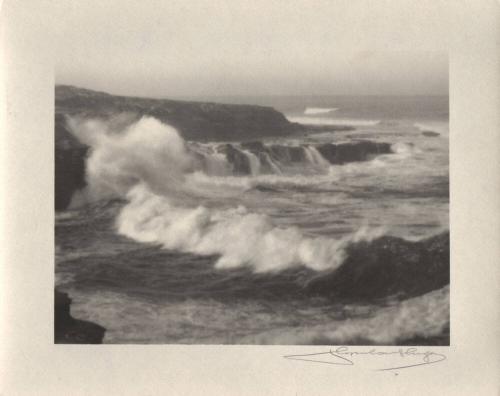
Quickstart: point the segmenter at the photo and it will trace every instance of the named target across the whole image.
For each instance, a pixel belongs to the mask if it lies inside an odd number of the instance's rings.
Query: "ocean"
[[[197,98],[217,102],[273,106],[290,120],[307,126],[304,132],[285,137],[269,136],[258,141],[204,142],[185,141],[176,129],[147,116],[120,131],[101,120],[74,121],[71,125],[72,133],[92,148],[86,164],[87,188],[74,195],[69,209],[55,213],[56,286],[72,297],[71,315],[106,327],[104,343],[169,344],[358,344],[398,345],[402,343],[447,344],[449,340],[449,286],[413,288],[411,293],[401,293],[396,284],[377,294],[354,288],[345,296],[310,287],[318,280],[329,278],[345,266],[355,247],[391,236],[415,244],[449,231],[449,148],[448,97],[307,96],[303,97],[259,97]]]

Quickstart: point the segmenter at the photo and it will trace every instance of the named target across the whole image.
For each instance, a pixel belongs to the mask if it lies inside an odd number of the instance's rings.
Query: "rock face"
[[[324,159],[334,165],[338,165],[351,162],[366,161],[377,155],[392,153],[391,145],[387,143],[381,143],[369,141],[360,141],[349,143],[345,143],[335,144],[331,143],[318,145],[288,146],[276,144],[270,145],[264,145],[258,141],[256,142],[246,142],[241,144],[241,147],[255,155],[259,160],[264,170],[272,169],[268,161],[273,161],[278,164],[288,165],[308,161],[308,148],[313,147],[319,152]],[[234,155],[230,155],[226,150],[226,155],[230,163],[233,163]],[[242,174],[245,174],[245,169],[250,167],[241,166]],[[248,161],[244,155],[240,160],[240,162]]]
[[[335,271],[325,276],[311,280],[307,286],[308,293],[326,295],[334,298],[359,299],[381,298],[394,295],[398,295],[405,298],[420,295],[443,287],[449,283],[450,276],[449,269],[450,252],[449,239],[449,231],[423,241],[413,242],[394,237],[382,237],[371,242],[362,242],[350,247],[347,258],[343,265]]]
[[[240,151],[235,148],[230,144],[225,144],[224,146],[220,147],[218,151],[226,156],[228,162],[233,166],[233,170],[234,174],[239,175],[246,175],[251,174],[251,166],[248,157],[246,156]]]
[[[63,293],[55,290],[54,342],[57,344],[101,344],[106,330],[102,327],[96,324],[90,322],[74,319],[70,314],[70,310],[71,300],[66,293]]]
[[[56,113],[72,115],[83,115],[89,117],[105,117],[121,113],[129,113],[134,114],[138,117],[145,115],[152,116],[175,127],[185,139],[194,140],[208,140],[212,141],[249,139],[257,137],[270,136],[283,136],[295,132],[305,130],[299,124],[291,123],[279,112],[270,107],[250,105],[239,105],[181,101],[119,96],[68,86],[55,86],[55,101]]]
[[[61,114],[57,114],[55,121],[55,210],[63,210],[69,206],[74,191],[85,187],[85,160],[89,148],[78,141],[66,128],[64,118]]]
[[[380,143],[369,141],[358,141],[360,142],[341,144],[326,144],[322,145],[317,148],[323,157],[333,164],[343,164],[348,162],[367,161],[372,155],[386,154],[391,153],[391,145],[387,143]]]

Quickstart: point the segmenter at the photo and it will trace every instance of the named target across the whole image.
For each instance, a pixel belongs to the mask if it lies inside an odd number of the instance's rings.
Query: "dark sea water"
[[[144,118],[120,134],[108,133],[106,123],[94,121],[72,125],[75,135],[93,147],[87,163],[88,188],[74,196],[70,210],[56,213],[56,284],[73,298],[72,315],[98,323],[107,329],[104,343],[291,344],[345,344],[354,343],[395,344],[411,338],[448,337],[449,327],[449,286],[404,300],[395,296],[374,300],[335,301],[328,297],[305,293],[304,285],[311,279],[341,267],[349,244],[388,235],[417,241],[449,229],[448,97],[312,97],[218,98],[213,101],[270,105],[283,112],[292,121],[313,126],[305,133],[286,138],[264,138],[259,145],[230,144],[240,161],[228,160],[223,142],[201,143],[184,141],[174,129],[151,118]],[[390,144],[392,152],[371,156],[367,161],[332,164],[317,151],[322,144],[354,143],[366,140]],[[352,130],[330,131],[328,125],[349,125]],[[241,161],[249,168],[243,171]]]

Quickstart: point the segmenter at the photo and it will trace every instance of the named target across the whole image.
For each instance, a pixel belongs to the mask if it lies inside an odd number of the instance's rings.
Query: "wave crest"
[[[256,272],[272,272],[303,266],[318,271],[331,270],[340,267],[346,258],[346,249],[354,242],[371,240],[383,234],[383,230],[361,228],[358,232],[339,238],[305,236],[297,227],[276,227],[269,216],[250,212],[242,206],[230,209],[205,207],[199,198],[207,196],[206,190],[216,197],[227,192],[225,184],[210,183],[210,189],[205,189],[206,179],[192,176],[202,173],[211,179],[210,172],[221,174],[244,173],[254,175],[264,171],[283,170],[297,162],[309,164],[311,169],[328,169],[331,164],[368,160],[372,155],[391,152],[390,144],[365,141],[343,144],[293,146],[275,145],[267,146],[259,142],[232,144],[191,144],[184,141],[175,129],[150,117],[145,117],[118,133],[103,122],[93,121],[80,124],[78,134],[82,134],[93,145],[87,163],[88,194],[100,198],[118,196],[127,200],[117,219],[118,232],[140,242],[157,244],[169,249],[209,256],[219,256],[215,265],[219,268],[249,267]]]
[[[337,108],[330,108],[312,107],[308,107],[304,110],[304,114],[307,115],[309,115],[324,114],[333,112],[339,109]]]
[[[167,198],[153,194],[144,185],[133,187],[127,196],[129,202],[122,210],[117,220],[117,228],[120,233],[138,241],[159,244],[165,248],[206,256],[219,255],[216,268],[233,268],[247,266],[258,272],[271,272],[301,266],[319,271],[338,268],[346,258],[345,249],[353,242],[373,239],[383,234],[381,229],[372,230],[363,228],[353,235],[339,239],[304,236],[297,227],[284,228],[276,227],[268,216],[249,212],[243,207],[226,210],[215,210],[200,206],[193,209],[173,206]]]

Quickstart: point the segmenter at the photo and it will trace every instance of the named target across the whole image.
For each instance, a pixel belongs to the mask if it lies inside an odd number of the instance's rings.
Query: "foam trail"
[[[283,173],[279,167],[272,159],[268,153],[265,152],[263,153],[266,160],[269,164],[274,173],[280,175]]]
[[[322,168],[329,168],[331,164],[324,158],[314,146],[306,146],[308,147],[304,147],[305,153],[307,158],[309,162]]]
[[[205,160],[204,167],[206,172],[211,175],[217,175],[221,176],[230,174],[230,166],[224,154],[215,152],[204,156]]]
[[[245,150],[241,150],[242,153],[248,158],[250,166],[250,170],[252,175],[256,175],[260,174],[261,163],[260,162],[259,158],[254,154],[249,151]]]
[[[330,108],[312,107],[307,107],[304,112],[305,115],[309,115],[322,114],[333,112],[339,109],[337,108]]]

